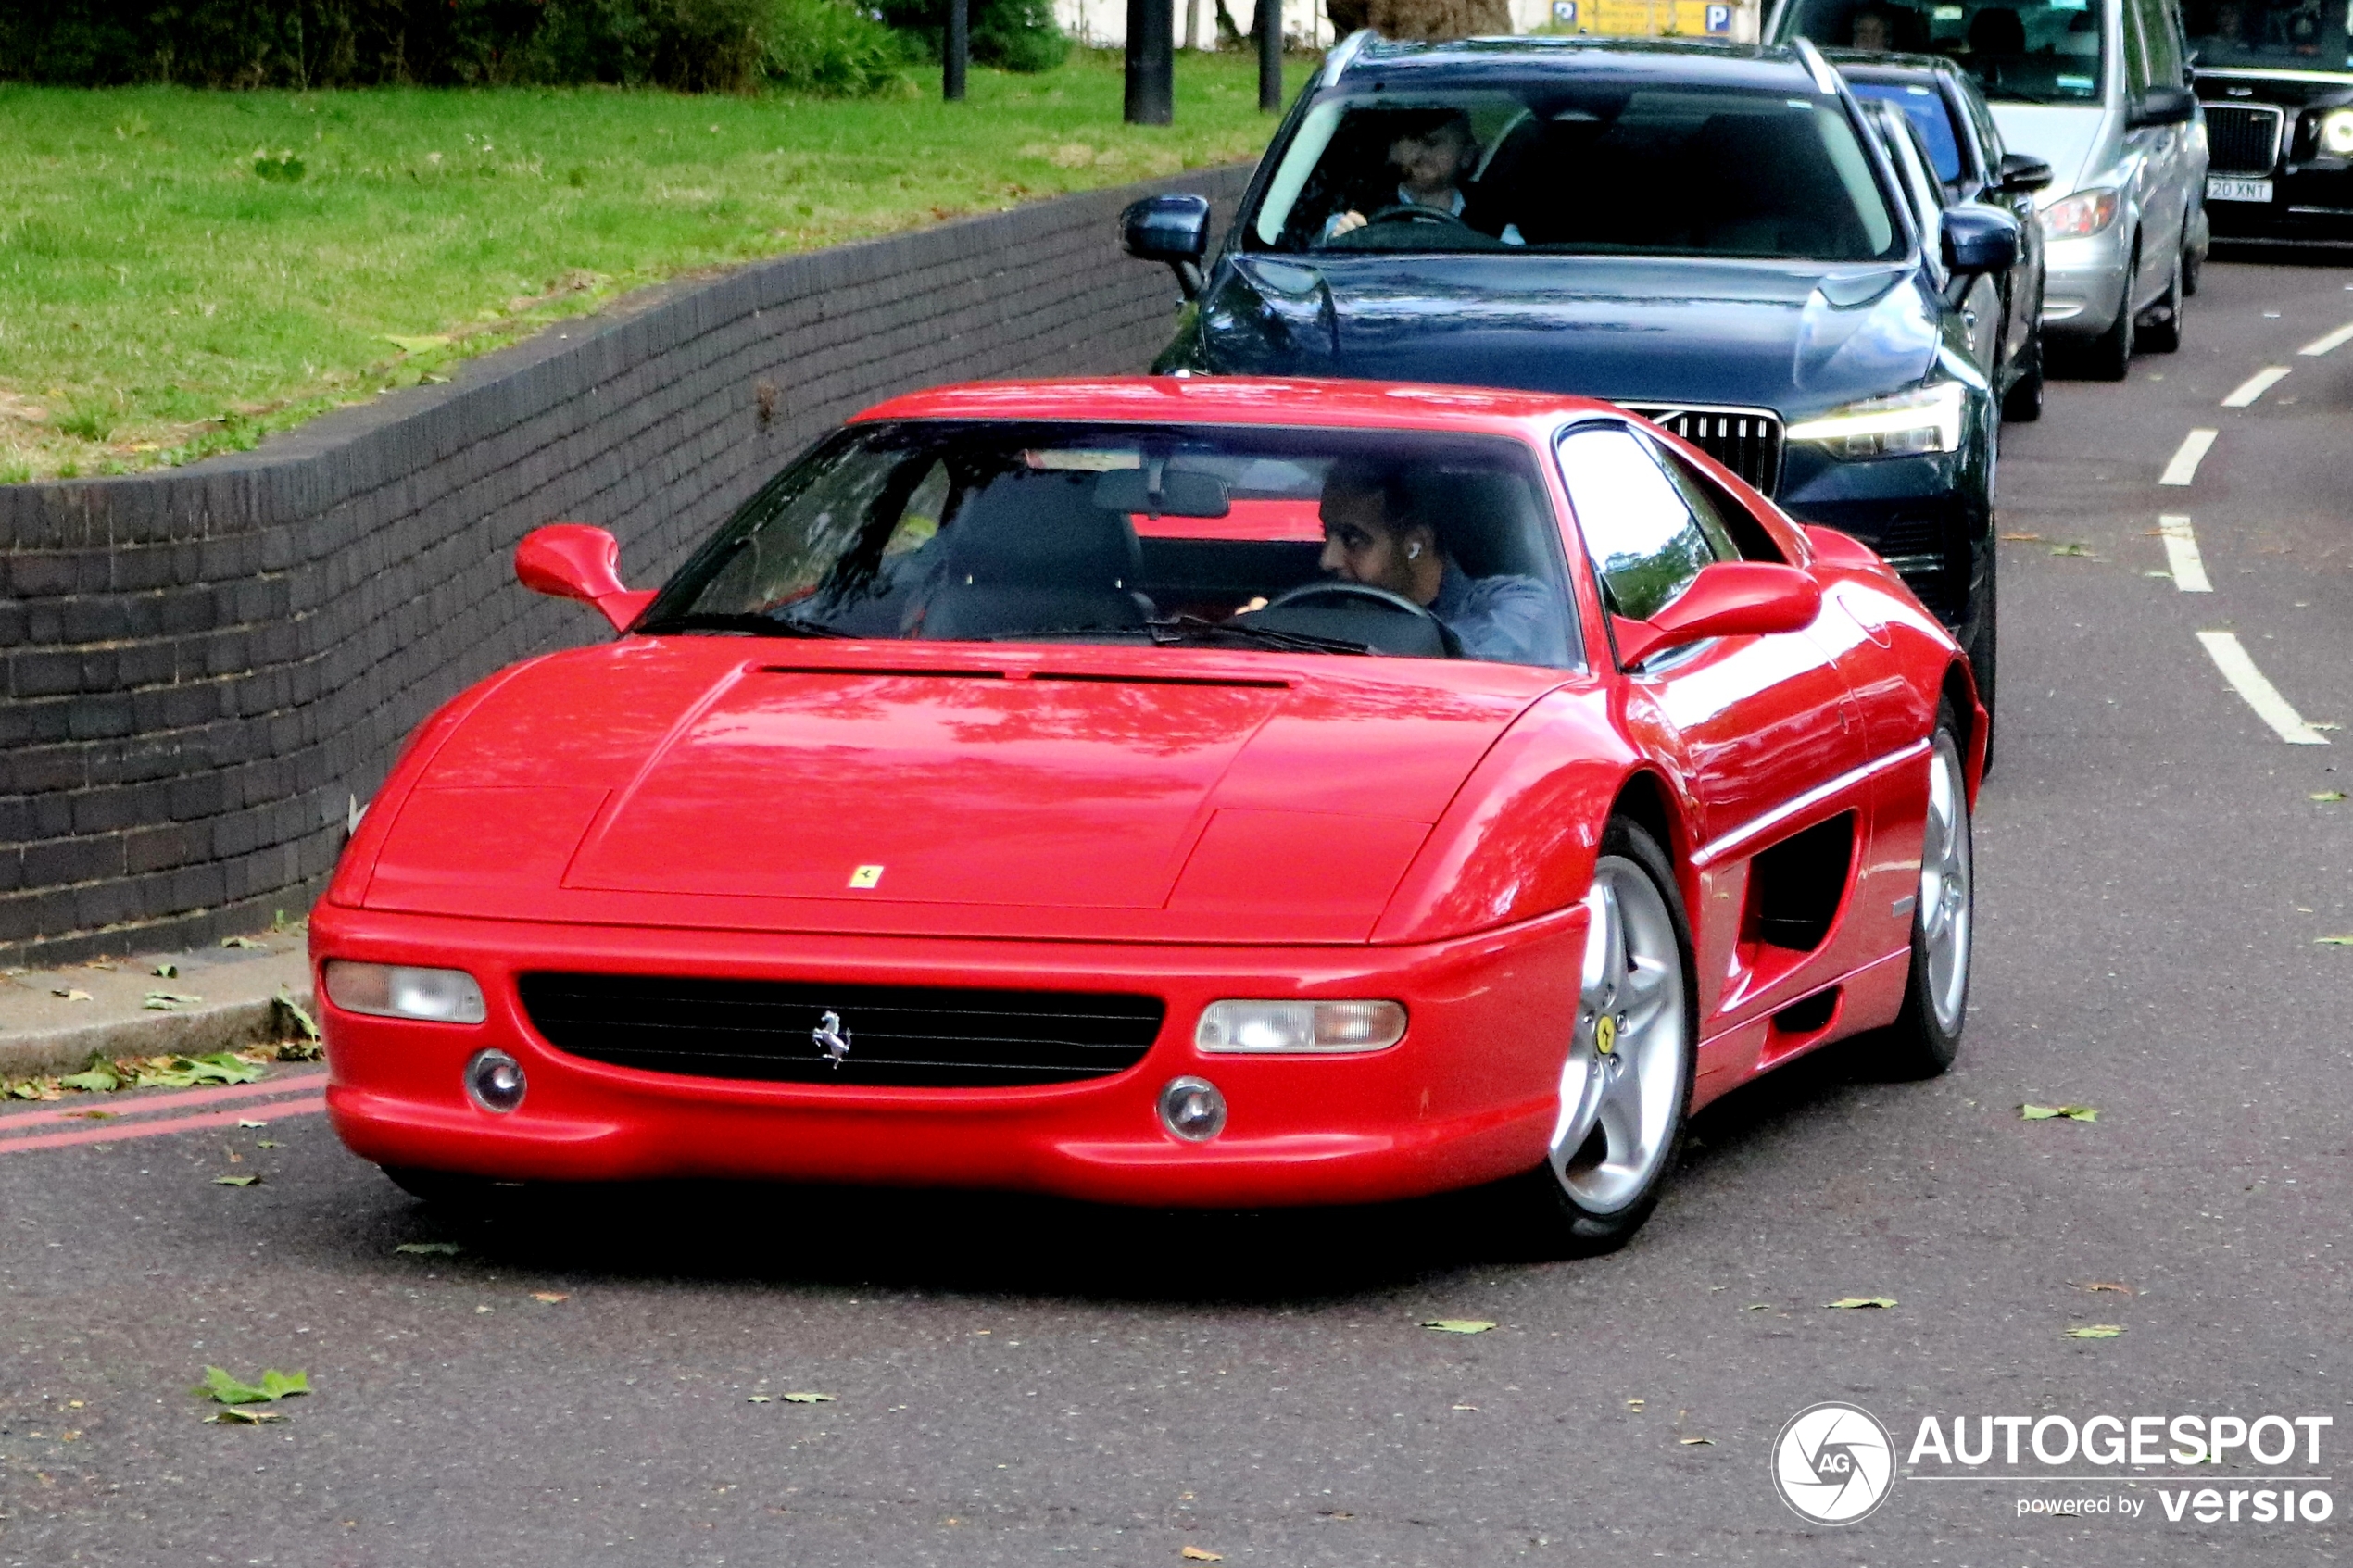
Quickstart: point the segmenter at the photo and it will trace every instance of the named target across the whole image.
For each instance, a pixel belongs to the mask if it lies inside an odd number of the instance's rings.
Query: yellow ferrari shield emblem
[[[872,889],[877,886],[885,869],[882,864],[858,865],[852,872],[848,884],[850,889],[857,890]]]
[[[1594,1034],[1596,1050],[1600,1055],[1607,1056],[1613,1053],[1617,1030],[1617,1024],[1614,1015],[1604,1013],[1596,1020]]]

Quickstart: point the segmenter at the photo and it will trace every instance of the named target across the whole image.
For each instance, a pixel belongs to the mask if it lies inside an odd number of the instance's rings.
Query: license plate
[[[2270,203],[2273,198],[2273,181],[2267,179],[2208,176],[2207,182],[2206,194],[2208,200]]]

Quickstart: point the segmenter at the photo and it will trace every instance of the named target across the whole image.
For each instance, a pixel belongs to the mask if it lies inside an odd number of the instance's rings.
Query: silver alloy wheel
[[[1929,797],[1918,897],[1926,962],[1925,989],[1937,1026],[1948,1038],[1960,1033],[1966,1003],[1971,951],[1973,888],[1970,832],[1963,771],[1951,733],[1939,731],[1931,760]]]
[[[1590,914],[1576,1026],[1560,1082],[1559,1110],[1549,1150],[1550,1167],[1571,1200],[1589,1212],[1604,1215],[1625,1208],[1648,1189],[1673,1139],[1685,1098],[1687,1010],[1683,965],[1673,918],[1660,891],[1638,864],[1618,855],[1599,859],[1585,906]]]

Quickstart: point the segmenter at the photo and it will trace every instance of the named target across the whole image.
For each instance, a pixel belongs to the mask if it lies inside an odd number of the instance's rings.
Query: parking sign
[[[1557,24],[1574,25],[1578,19],[1578,0],[1553,0],[1552,8],[1553,20]]]
[[[1725,34],[1731,31],[1733,7],[1730,4],[1710,4],[1705,6],[1705,24],[1706,32],[1712,34]]]

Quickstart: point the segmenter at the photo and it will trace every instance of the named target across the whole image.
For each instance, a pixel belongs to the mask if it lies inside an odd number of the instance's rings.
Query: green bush
[[[864,95],[895,84],[904,45],[888,29],[845,0],[50,0],[29,6],[0,1],[0,79],[88,86],[161,82],[216,87],[334,87],[401,82],[446,85],[602,82],[697,91],[751,91],[767,82],[811,92]]]
[[[1072,44],[1054,19],[1051,0],[969,0],[968,20],[972,56],[976,62],[1015,71],[1037,72],[1056,69],[1067,56]],[[875,0],[878,19],[911,36],[935,61],[941,56],[950,6],[946,0]]]

